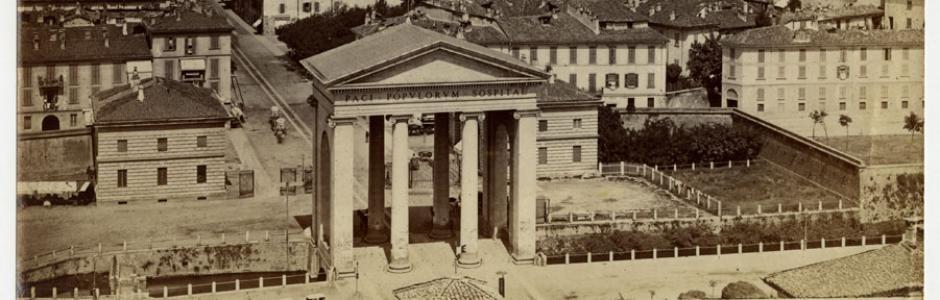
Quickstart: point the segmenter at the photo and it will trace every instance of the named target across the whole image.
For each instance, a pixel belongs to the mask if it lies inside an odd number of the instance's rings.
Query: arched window
[[[738,106],[738,93],[733,89],[729,89],[726,94],[726,102],[726,107],[733,108],[739,107]]]
[[[50,115],[43,118],[42,123],[42,131],[60,130],[60,124],[58,118],[54,116]]]

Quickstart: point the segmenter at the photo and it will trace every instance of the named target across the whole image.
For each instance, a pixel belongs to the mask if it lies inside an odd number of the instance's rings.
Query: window
[[[557,64],[557,47],[553,46],[549,48],[549,64],[553,65]]]
[[[630,109],[632,109],[636,107],[635,104],[635,98],[631,97],[629,98],[628,99],[627,108]]]
[[[70,65],[68,71],[68,84],[72,86],[76,86],[79,84],[78,79],[78,66],[76,65]]]
[[[205,183],[206,181],[206,177],[207,169],[206,165],[198,165],[196,171],[196,183]]]
[[[548,160],[547,159],[547,148],[545,147],[539,147],[538,150],[538,164],[541,165],[547,164]]]
[[[202,148],[207,147],[207,136],[197,136],[197,147]]]
[[[55,66],[51,65],[47,66],[46,67],[46,78],[54,78],[56,75]]]
[[[806,79],[806,66],[802,66],[802,65],[798,67],[798,78],[801,79]]]
[[[651,97],[650,97],[648,98],[647,99],[647,107],[651,108],[655,107],[655,98]]]
[[[613,65],[617,64],[617,50],[616,46],[610,45],[612,46],[608,46],[609,52],[609,65]],[[629,61],[631,64],[632,62],[632,57],[631,59],[628,55]],[[633,50],[633,46],[629,49]]]
[[[165,74],[165,78],[170,79],[175,79],[174,73],[174,62],[171,60],[166,60],[164,63]]]
[[[860,48],[859,53],[860,62],[861,61],[866,61],[867,59],[867,48]]]
[[[100,83],[100,64],[95,63],[91,65],[91,84],[94,85],[99,85]]]
[[[588,91],[592,93],[596,92],[597,83],[596,82],[596,74],[594,73],[590,73],[588,79]]]
[[[888,98],[888,92],[889,90],[887,85],[883,85],[880,87],[881,93],[881,98]]]
[[[26,67],[22,68],[22,86],[25,87],[31,87],[32,85],[33,77],[32,79],[31,68],[29,67]]]
[[[538,61],[538,48],[536,47],[530,47],[529,50],[529,58],[531,63],[534,63]]]
[[[210,44],[209,49],[212,50],[218,50],[221,48],[220,45],[220,36],[218,35],[214,35],[210,36]],[[309,3],[304,4],[309,7]]]
[[[902,101],[901,104],[902,109],[908,109],[909,105],[909,102],[905,100],[906,101]]]
[[[883,64],[881,70],[881,76],[884,77],[888,77],[889,75],[889,65],[887,64]]]
[[[32,96],[32,91],[30,90],[23,90],[22,99],[22,105],[26,107],[32,106],[33,105]]]
[[[862,98],[867,98],[867,87],[865,86],[860,86],[859,91],[859,97]]]
[[[112,65],[112,83],[116,85],[124,83],[123,82],[123,78],[125,74],[124,68],[125,70],[125,68],[123,64],[118,64],[116,63]]]
[[[912,24],[912,19],[910,18],[906,18],[906,29],[912,29],[913,23]]]
[[[841,59],[838,61],[843,63],[847,61],[847,56],[848,54],[846,49],[841,49],[840,54],[840,58]]]
[[[280,5],[279,3],[279,12],[280,14],[284,14],[286,12],[286,8],[285,4],[281,3]]]
[[[805,111],[805,103],[798,103],[798,111]]]
[[[765,50],[761,49],[762,50],[758,50],[758,63],[764,63],[765,59]]]
[[[167,138],[158,138],[157,141],[157,151],[160,152],[166,152],[167,150]]]
[[[609,89],[614,89],[619,88],[619,75],[615,73],[610,73],[605,75],[605,87]]]
[[[629,73],[624,75],[625,78],[624,85],[625,88],[633,89],[638,87],[638,74],[634,73]]]
[[[308,2],[304,3],[302,5],[303,12],[308,13],[312,11],[312,4]]]
[[[70,127],[75,127],[78,125],[77,120],[77,114],[73,113],[71,114],[70,115]]]
[[[729,64],[729,79],[734,79],[736,75],[736,66],[733,62]]]
[[[827,50],[825,49],[819,49],[819,61],[821,62],[825,62],[827,58]]]
[[[822,100],[826,99],[827,88],[825,87],[819,87],[818,93],[818,97],[821,101]]]
[[[655,73],[648,73],[648,77],[647,75],[648,81],[647,88],[651,89],[655,88],[655,83],[656,79],[655,77]]]
[[[674,32],[674,47],[679,47],[680,45],[680,40],[681,38],[680,33],[676,32],[675,34]]]
[[[763,80],[765,77],[765,70],[763,66],[759,66],[757,70],[757,79],[759,80]]]
[[[778,61],[779,63],[783,63],[785,62],[786,54],[785,50],[779,50],[778,53]]]
[[[881,104],[881,108],[883,109],[887,109],[888,107],[888,102],[886,101],[882,101]]]
[[[318,2],[314,2],[314,13],[319,13],[320,11],[320,3]]]
[[[910,49],[908,48],[903,48],[902,51],[902,59],[905,60],[909,60],[909,55]]]
[[[218,58],[211,58],[209,61],[209,72],[208,77],[211,78],[219,78],[219,69],[220,65],[219,60]]]
[[[820,79],[824,79],[828,76],[826,76],[827,71],[826,70],[826,66],[824,65],[819,65],[819,77]]]
[[[650,64],[654,64],[656,60],[656,47],[654,46],[649,46],[648,51],[648,63]]]
[[[842,111],[846,110],[846,102],[840,102],[839,105],[839,110],[843,110]]]
[[[72,87],[70,88],[69,89],[69,104],[78,104],[79,100],[78,89],[77,87]]]
[[[757,91],[757,100],[759,101],[763,101],[765,98],[765,90],[762,88],[758,88]]]
[[[569,47],[569,64],[573,65],[578,64],[577,53],[577,47]]]
[[[868,77],[867,76],[867,66],[865,65],[861,65],[859,68],[859,77],[864,78]]]
[[[117,179],[117,187],[127,187],[127,170],[118,170]]]
[[[196,44],[196,39],[193,37],[186,37],[184,41],[185,43],[185,52],[190,55],[195,54]]]
[[[884,61],[890,61],[891,59],[891,50],[890,48],[886,48],[882,51],[884,52],[883,57],[884,55]]]
[[[786,67],[784,66],[778,66],[777,78],[780,79],[785,79],[786,73]]]
[[[574,129],[581,129],[582,119],[573,119],[573,123],[572,125]]]
[[[785,89],[783,88],[778,88],[777,91],[777,99],[782,101],[783,100],[785,99]]]
[[[573,84],[573,85],[577,86],[577,74],[573,73],[571,74],[569,74],[569,83]]]
[[[590,46],[589,49],[589,53],[588,64],[596,64],[596,46]]]
[[[760,112],[764,112],[764,104],[762,103],[758,103],[757,106],[757,111]]]
[[[512,48],[511,49],[511,55],[515,58],[520,59],[520,48],[518,47],[514,47]]]
[[[845,86],[841,86],[839,89],[839,95],[842,99],[846,98],[847,92],[847,87]]]
[[[806,60],[806,49],[799,49],[799,62],[805,62]]]
[[[539,132],[543,132],[547,131],[548,127],[548,125],[547,120],[539,120],[538,123],[538,128]]]
[[[31,116],[24,116],[23,121],[23,126],[24,130],[28,130],[31,129]]]
[[[572,147],[572,162],[576,162],[574,163],[580,162],[582,161],[581,156],[582,149],[581,146],[577,145]]]
[[[632,46],[628,47],[628,63],[631,64],[635,64],[636,62],[636,48],[635,46]]]
[[[163,185],[167,185],[167,168],[163,167],[157,169],[157,184],[158,186]]]
[[[122,140],[117,140],[117,151],[120,152],[127,152],[128,147],[127,140],[125,139],[120,139]]]
[[[733,62],[736,60],[736,49],[734,48],[730,48],[729,51],[729,60]]]
[[[906,3],[906,9],[908,10],[912,10],[913,4],[913,0],[907,0]]]
[[[799,88],[798,89],[798,99],[802,100],[806,98],[806,91],[805,87],[801,87]]]
[[[163,40],[165,41],[164,46],[164,51],[168,51],[173,52],[171,51],[176,51],[176,38],[172,37],[167,37]]]

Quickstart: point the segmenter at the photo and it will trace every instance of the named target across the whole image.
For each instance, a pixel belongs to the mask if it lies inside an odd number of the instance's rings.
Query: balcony
[[[58,108],[57,102],[58,96],[63,93],[64,79],[60,74],[59,77],[45,78],[39,75],[39,88],[41,95],[43,98],[43,109],[46,111],[56,111]]]

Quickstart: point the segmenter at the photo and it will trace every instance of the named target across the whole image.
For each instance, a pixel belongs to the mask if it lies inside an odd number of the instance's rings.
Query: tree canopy
[[[699,82],[706,88],[711,106],[716,107],[721,107],[721,84],[722,78],[721,74],[722,62],[722,48],[719,42],[719,38],[714,36],[710,36],[702,43],[696,42],[691,47],[689,51],[690,58],[687,64],[687,68],[692,79]]]
[[[278,38],[286,44],[290,50],[288,54],[290,58],[296,61],[318,54],[356,40],[355,34],[349,29],[363,24],[367,13],[371,12],[374,8],[377,19],[386,18],[403,15],[406,11],[407,1],[398,6],[389,7],[385,0],[380,0],[373,5],[364,8],[356,6],[351,7],[341,2],[337,3],[332,11],[322,14],[313,15],[299,20],[291,24],[280,27],[276,31]]]

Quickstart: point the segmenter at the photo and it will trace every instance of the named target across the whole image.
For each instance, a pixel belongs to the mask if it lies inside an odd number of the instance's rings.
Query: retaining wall
[[[17,142],[17,180],[30,181],[88,180],[86,171],[88,167],[93,167],[93,145],[91,131],[87,129],[66,130],[25,134],[19,135]]]
[[[860,170],[860,205],[864,209],[860,219],[867,222],[874,222],[891,219],[904,218],[915,216],[924,216],[924,164],[897,164],[895,165],[886,165],[868,166]]]

